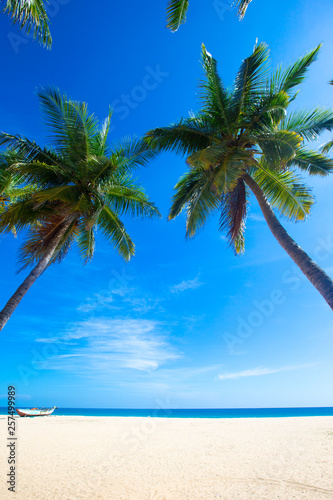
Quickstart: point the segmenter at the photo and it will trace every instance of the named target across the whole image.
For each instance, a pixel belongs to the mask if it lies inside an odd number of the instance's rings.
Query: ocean
[[[271,418],[325,416],[333,416],[333,407],[299,407],[297,408],[263,408],[221,409],[121,409],[83,408],[57,408],[52,415],[65,416],[82,416],[105,417],[149,417],[172,418],[267,418]],[[7,407],[0,407],[0,415],[7,415]],[[23,405],[18,408],[24,408]]]

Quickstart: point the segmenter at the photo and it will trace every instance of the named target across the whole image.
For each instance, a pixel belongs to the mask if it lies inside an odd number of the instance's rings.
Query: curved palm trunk
[[[42,258],[19,287],[17,289],[7,303],[0,313],[0,331],[2,330],[18,305],[24,296],[35,282],[43,273],[49,264],[59,243],[66,232],[71,222],[64,224],[50,243]]]
[[[273,211],[263,192],[256,182],[246,173],[243,178],[246,183],[254,194],[259,204],[266,221],[271,231],[276,239],[305,275],[323,297],[333,311],[333,281],[307,254],[289,235],[280,223]]]

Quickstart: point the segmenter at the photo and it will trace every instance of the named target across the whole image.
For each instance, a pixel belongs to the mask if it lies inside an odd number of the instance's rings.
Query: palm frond
[[[256,101],[264,92],[266,85],[267,61],[268,63],[269,50],[267,44],[264,43],[260,43],[255,46],[252,54],[244,60],[239,70],[235,80],[231,106],[233,110],[233,120],[238,121],[240,114],[248,108],[253,106]]]
[[[9,232],[14,230],[19,231],[23,229],[29,228],[30,226],[35,224],[39,217],[34,208],[34,206],[30,196],[26,196],[18,201],[9,204],[4,211],[0,214],[0,233],[5,232]]]
[[[186,230],[186,237],[193,237],[197,230],[201,228],[212,211],[218,207],[220,203],[220,197],[213,192],[211,188],[213,180],[213,176],[212,172],[208,172],[203,169],[197,168],[184,175],[178,182],[175,187],[176,192],[172,199],[172,204],[169,216],[169,220],[175,218],[185,207],[187,211]]]
[[[297,149],[295,157],[288,163],[287,167],[296,167],[307,172],[308,174],[312,175],[316,175],[325,176],[333,172],[333,160],[321,153],[309,150],[303,147]]]
[[[213,168],[217,165],[222,162],[226,155],[226,149],[227,147],[225,143],[221,142],[222,143],[211,145],[203,149],[196,151],[187,157],[186,162],[191,168],[202,167],[209,169]]]
[[[244,251],[245,238],[244,240],[245,223],[247,212],[247,193],[245,184],[241,177],[239,178],[236,185],[233,189],[222,195],[221,203],[220,226],[220,230],[223,232],[227,232],[227,237],[229,244],[233,246],[237,254],[245,252]]]
[[[64,167],[60,168],[56,166],[49,165],[41,162],[28,162],[20,161],[22,162],[13,163],[10,168],[10,172],[21,177],[24,182],[28,183],[33,183],[39,187],[39,189],[45,189],[49,187],[60,186],[68,182],[68,176]]]
[[[106,239],[108,239],[114,246],[118,252],[124,259],[128,261],[134,255],[135,247],[130,237],[127,233],[123,224],[116,213],[109,208],[108,206],[104,206],[99,215],[98,220],[98,225],[101,229]]]
[[[62,227],[66,220],[66,218],[61,214],[53,213],[48,219],[43,221],[39,224],[32,226],[29,231],[26,239],[24,243],[20,248],[19,253],[19,261],[22,265],[19,272],[25,269],[29,266],[36,265],[43,256],[54,238]],[[77,221],[75,220],[70,224],[54,252],[49,265],[57,262],[60,263],[64,259],[68,252],[77,235]]]
[[[239,148],[232,148],[227,151],[225,156],[214,172],[214,180],[212,186],[220,196],[221,195],[230,191],[236,188],[238,181],[243,175],[245,170],[251,166],[257,166],[257,161],[252,156],[252,152]]]
[[[85,158],[89,155],[91,143],[93,143],[98,130],[98,124],[96,119],[93,115],[89,115],[86,103],[75,102],[68,99],[66,95],[62,95],[58,89],[50,87],[46,87],[38,90],[37,92],[45,118],[46,122],[52,133],[52,139],[58,151],[67,156],[69,160],[75,163]]]
[[[37,161],[51,166],[55,166],[61,170],[62,168],[61,162],[62,160],[54,151],[49,148],[42,148],[33,141],[19,135],[13,135],[2,132],[0,132],[0,145],[7,146],[13,156],[11,163],[29,163]],[[65,173],[63,170],[62,175]],[[16,153],[16,156],[13,154]]]
[[[173,32],[177,31],[181,24],[185,23],[186,19],[186,15],[188,10],[189,4],[189,0],[169,0],[167,8],[167,27]]]
[[[85,225],[81,223],[78,229],[78,234],[76,238],[76,242],[78,246],[80,254],[85,264],[93,258],[95,249],[95,242],[94,229]]]
[[[292,64],[283,72],[280,66],[277,71],[272,75],[271,82],[271,87],[278,90],[282,90],[288,93],[292,89],[297,86],[304,81],[305,77],[310,65],[316,60],[322,45],[318,45],[317,47],[304,56],[300,58],[294,63]]]
[[[42,0],[3,0],[6,4],[2,11],[3,12],[8,14],[11,18],[12,22],[19,25],[20,29],[28,33],[32,32],[34,37],[38,42],[47,47],[50,48],[52,44],[52,39],[49,27],[49,22],[44,3]]]
[[[110,107],[109,112],[109,113],[103,124],[101,129],[97,135],[96,137],[97,139],[97,150],[95,154],[102,155],[108,155],[107,144],[108,136],[110,128],[111,123],[112,111]]]
[[[309,188],[303,183],[301,177],[288,170],[284,171],[277,171],[269,169],[269,166],[262,161],[260,164],[260,168],[252,172],[252,176],[263,191],[273,207],[275,207],[285,216],[289,219],[295,221],[304,220],[309,214],[314,201]]]
[[[264,93],[251,110],[240,118],[238,125],[242,131],[242,135],[249,133],[253,133],[253,131],[259,131],[269,129],[277,123],[278,123],[285,117],[289,103],[289,96],[285,92],[281,91],[276,93]]]
[[[302,137],[298,134],[296,132],[284,130],[277,130],[276,132],[272,131],[268,131],[267,133],[260,133],[256,140],[266,160],[269,164],[271,168],[284,168],[295,156],[298,149],[302,143]]]
[[[325,131],[333,131],[333,111],[317,108],[310,111],[305,110],[293,112],[281,122],[280,121],[279,127],[285,130],[292,131],[300,135],[308,141],[316,140],[321,133]]]
[[[326,154],[330,152],[332,150],[333,146],[333,139],[329,141],[328,142],[321,146],[320,151],[321,153]]]
[[[119,144],[115,144],[112,150],[111,158],[116,168],[126,170],[132,170],[142,166],[146,166],[150,161],[156,157],[157,151],[150,147],[145,139],[139,138],[141,139],[128,139],[123,141]]]
[[[241,20],[244,16],[248,7],[252,0],[235,0],[234,4],[238,6],[238,14]]]
[[[199,149],[205,148],[212,144],[212,142],[214,135],[212,127],[209,125],[208,120],[202,117],[192,119],[179,121],[179,123],[168,127],[158,128],[152,130],[146,134],[146,140],[150,147],[157,152],[164,151],[173,151],[177,154],[186,155],[194,153]]]
[[[202,64],[205,71],[205,79],[199,84],[202,89],[201,98],[203,102],[203,110],[221,121],[225,129],[229,132],[230,126],[230,119],[229,114],[230,98],[229,94],[217,72],[217,62],[206,49],[204,44],[202,44]]]
[[[61,202],[67,206],[75,207],[79,202],[82,196],[82,189],[80,189],[80,186],[74,185],[66,185],[62,186],[58,186],[45,189],[41,190],[34,194],[32,200],[34,203],[35,208],[39,208],[41,206],[46,203],[49,204],[53,202]]]
[[[103,191],[104,197],[109,207],[119,215],[128,214],[134,217],[146,217],[151,218],[157,216],[161,216],[155,204],[151,202],[146,194],[141,187],[132,182],[131,178],[121,178],[119,183],[112,181],[106,185],[103,185]]]

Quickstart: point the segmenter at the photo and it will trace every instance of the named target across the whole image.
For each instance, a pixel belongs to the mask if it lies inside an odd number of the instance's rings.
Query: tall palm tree
[[[3,13],[8,14],[11,18],[13,23],[18,24],[21,30],[23,30],[27,33],[33,32],[33,36],[38,42],[45,46],[50,47],[52,43],[52,38],[50,32],[48,18],[43,0],[0,0],[0,8]]]
[[[248,200],[250,192],[254,194],[271,231],[281,245],[333,309],[333,283],[329,276],[299,247],[282,226],[274,212],[274,207],[288,218],[296,221],[306,219],[313,201],[309,191],[294,170],[298,169],[309,174],[326,176],[333,171],[333,161],[322,154],[306,148],[303,141],[316,139],[323,130],[333,130],[333,111],[320,109],[287,113],[288,106],[296,97],[294,88],[303,81],[309,66],[317,57],[320,46],[298,60],[284,71],[280,67],[269,76],[267,72],[268,47],[263,43],[255,46],[253,53],[243,61],[232,88],[227,90],[218,73],[216,62],[203,45],[202,58],[205,75],[201,88],[202,109],[198,114],[171,126],[153,130],[147,134],[147,140],[156,151],[171,150],[186,156],[189,170],[177,183],[169,218],[173,219],[186,207],[187,212],[186,235],[191,237],[203,226],[209,214],[215,210],[220,210],[220,228],[227,231],[228,240],[238,254],[244,250],[244,233]]]
[[[189,5],[189,0],[169,0],[167,11],[167,27],[173,32],[177,31],[181,24],[185,23],[188,9]],[[233,4],[235,4],[238,8],[238,14],[241,20],[244,16],[248,6],[252,0],[234,0]]]
[[[0,144],[10,148],[1,155],[0,172],[9,172],[21,182],[34,186],[31,192],[10,203],[0,215],[0,232],[14,230],[29,230],[20,252],[20,258],[24,268],[30,265],[35,266],[7,303],[0,313],[0,330],[2,329],[28,290],[49,265],[62,260],[75,241],[85,262],[93,257],[95,245],[95,234],[97,227],[126,261],[134,254],[134,244],[119,217],[123,214],[144,217],[152,217],[160,213],[144,192],[131,178],[131,170],[146,164],[154,155],[143,140],[130,141],[123,145],[109,146],[107,142],[111,115],[110,113],[101,130],[94,115],[89,114],[85,103],[74,102],[61,95],[58,90],[48,88],[39,91],[40,102],[53,138],[53,147],[42,148],[32,141],[18,135],[0,134]]]

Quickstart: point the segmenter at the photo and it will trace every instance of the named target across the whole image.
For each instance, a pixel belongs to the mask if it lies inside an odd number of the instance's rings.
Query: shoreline
[[[51,414],[54,416],[119,417],[125,418],[132,417],[138,418],[151,416],[159,418],[167,418],[171,419],[176,418],[208,418],[210,419],[215,418],[219,419],[228,418],[277,418],[300,417],[319,417],[324,416],[326,417],[333,416],[333,407],[291,407],[269,408],[234,408],[212,409],[208,408],[202,409],[191,409],[169,408],[160,407],[139,409],[113,408],[67,408],[59,407]],[[0,415],[7,415],[7,408],[0,406]],[[25,405],[18,408],[27,408]]]
[[[70,418],[93,419],[141,419],[152,418],[162,420],[174,420],[185,421],[189,420],[198,421],[204,420],[211,421],[211,420],[218,421],[239,421],[258,420],[256,421],[265,420],[270,420],[307,419],[332,419],[333,422],[333,416],[329,415],[307,416],[285,416],[263,417],[166,417],[150,415],[142,416],[109,416],[101,415],[103,416],[95,415],[58,415],[26,417],[20,417],[19,415],[15,415],[15,419],[24,420],[33,420],[37,419],[42,420],[57,418],[72,419]],[[6,415],[0,415],[0,418],[6,418]]]

